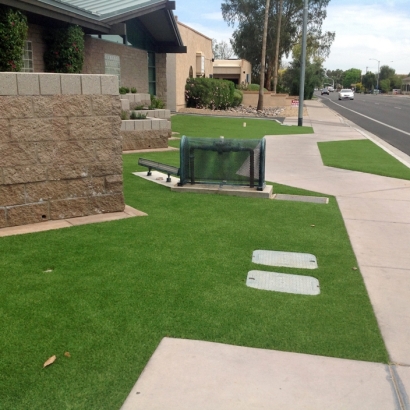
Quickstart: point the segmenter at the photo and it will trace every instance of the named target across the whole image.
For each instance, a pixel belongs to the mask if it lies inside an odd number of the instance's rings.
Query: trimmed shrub
[[[0,71],[20,71],[23,66],[23,58],[24,44],[27,37],[28,26],[26,17],[19,11],[15,11],[7,7],[0,6]]]
[[[188,107],[199,108],[220,109],[224,110],[233,105],[235,88],[233,83],[230,81],[207,78],[188,78],[185,87],[185,99]]]
[[[130,92],[130,89],[127,87],[123,87],[123,86],[119,88],[119,94],[123,94],[122,95],[126,94]]]
[[[134,87],[131,88],[131,93],[135,93],[133,94],[137,93],[137,89]]]
[[[234,94],[232,106],[235,107],[239,106],[242,102],[243,98],[243,94],[242,91],[236,89],[234,92]]]
[[[47,45],[47,49],[44,54],[45,69],[47,72],[66,73],[80,73],[82,70],[84,59],[84,33],[81,27],[75,25],[71,25],[67,27],[51,30],[45,35],[45,41]]]
[[[149,108],[150,109],[162,109],[165,107],[165,103],[161,100],[155,96],[151,94],[150,96],[151,100],[151,104]]]

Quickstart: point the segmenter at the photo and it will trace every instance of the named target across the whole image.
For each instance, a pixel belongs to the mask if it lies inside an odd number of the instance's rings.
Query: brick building
[[[25,13],[28,19],[29,29],[24,56],[24,72],[44,72],[43,56],[45,49],[44,34],[48,28],[59,27],[69,24],[80,25],[85,33],[85,57],[83,73],[92,74],[114,74],[118,76],[120,85],[137,88],[137,92],[154,94],[167,102],[166,63],[166,53],[186,53],[186,48],[183,44],[173,12],[175,8],[175,1],[163,0],[124,0],[120,1],[104,0],[0,0],[0,4],[12,7]]]

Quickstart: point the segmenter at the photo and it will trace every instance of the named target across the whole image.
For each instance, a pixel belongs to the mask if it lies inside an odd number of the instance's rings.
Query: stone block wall
[[[117,77],[110,75],[88,75],[9,73],[0,73],[0,228],[5,227],[124,210],[122,174],[122,152],[120,108]]]

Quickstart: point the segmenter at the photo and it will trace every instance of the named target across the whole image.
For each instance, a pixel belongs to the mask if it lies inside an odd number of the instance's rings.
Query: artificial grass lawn
[[[205,137],[218,138],[223,135],[226,138],[255,139],[260,139],[266,135],[312,134],[314,130],[310,127],[286,126],[280,124],[274,120],[243,118],[231,118],[221,117],[201,116],[183,115],[179,114],[171,117],[172,130],[180,133],[180,136],[185,135],[193,137]],[[176,143],[171,141],[170,145],[179,147]],[[245,121],[246,127],[242,126]]]
[[[139,169],[136,155],[124,155],[124,177],[126,204],[148,213],[148,216],[32,234],[0,238],[1,257],[0,262],[0,343],[2,347],[0,359],[0,387],[1,407],[7,409],[112,409],[120,407],[161,339],[166,336],[386,363],[388,358],[359,270],[351,270],[357,264],[335,199],[331,197],[329,205],[172,192],[167,188],[136,177],[130,173]],[[320,280],[321,294],[317,296],[303,296],[252,289],[245,286],[247,272],[253,269],[284,272],[315,276]],[[312,253],[317,256],[319,268],[315,270],[276,268],[251,264],[251,256],[254,249],[264,249]],[[179,152],[145,154],[161,162],[178,164]],[[302,190],[275,185],[276,193],[310,194]],[[42,370],[42,364],[55,353],[58,361]]]
[[[355,140],[353,141],[344,141],[318,142],[318,145],[324,165],[332,167],[345,169],[401,179],[410,180],[410,169],[386,152],[381,148],[369,140]]]

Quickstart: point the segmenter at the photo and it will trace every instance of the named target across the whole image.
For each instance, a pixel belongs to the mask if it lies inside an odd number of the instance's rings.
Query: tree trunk
[[[262,50],[261,64],[260,75],[260,85],[258,102],[257,106],[257,110],[263,110],[263,98],[264,86],[265,70],[266,52],[267,32],[268,20],[269,12],[270,0],[266,0],[265,10],[264,29],[263,33]]]
[[[282,8],[283,10],[283,0],[279,0],[278,21],[277,29],[276,44],[275,57],[274,62],[274,66],[273,87],[273,94],[276,94],[277,90],[278,77],[279,55],[279,51],[281,32]]]

